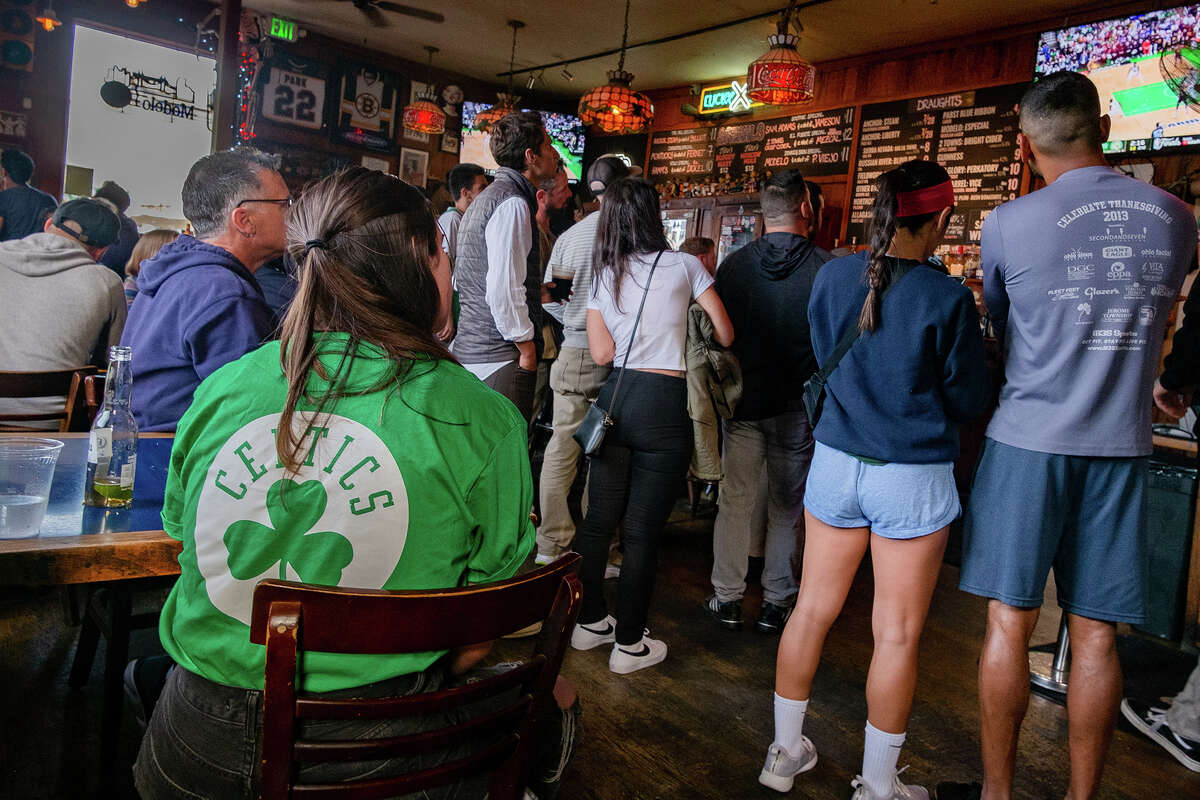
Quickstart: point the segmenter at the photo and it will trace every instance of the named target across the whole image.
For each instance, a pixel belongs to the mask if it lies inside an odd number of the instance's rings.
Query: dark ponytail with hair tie
[[[880,175],[876,182],[877,190],[868,226],[868,235],[870,247],[865,278],[869,290],[859,315],[858,325],[860,332],[875,332],[881,324],[881,308],[882,296],[893,280],[894,261],[886,255],[899,227],[914,233],[938,215],[940,211],[905,217],[898,217],[898,195],[902,192],[911,192],[948,181],[950,175],[939,165],[931,161],[913,160]]]

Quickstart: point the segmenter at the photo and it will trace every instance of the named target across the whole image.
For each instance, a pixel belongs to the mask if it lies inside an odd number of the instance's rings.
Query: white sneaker
[[[851,785],[855,790],[851,800],[929,800],[930,796],[928,790],[918,785],[906,785],[900,781],[899,776],[907,767],[907,765],[894,773],[892,793],[885,798],[874,794],[861,776],[856,776]]]
[[[615,643],[615,619],[610,615],[600,621],[586,625],[582,624],[576,624],[573,630],[571,638],[571,646],[578,650],[588,650],[606,644]]]
[[[609,664],[610,671],[619,674],[626,674],[661,663],[667,655],[667,645],[660,640],[651,639],[648,635],[644,635],[638,644],[625,646],[614,644],[610,657]]]
[[[802,737],[802,750],[798,757],[793,757],[777,743],[772,743],[769,748],[764,766],[759,777],[759,782],[763,785],[780,792],[787,792],[792,789],[795,776],[813,768],[817,762],[817,753],[813,744],[808,737]]]
[[[556,560],[556,557],[546,554],[539,553],[535,556],[534,563],[538,566],[544,566],[549,564]]]

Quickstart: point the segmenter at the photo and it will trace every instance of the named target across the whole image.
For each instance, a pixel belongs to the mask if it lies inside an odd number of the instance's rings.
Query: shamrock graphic
[[[285,477],[273,484],[268,491],[267,506],[271,527],[247,519],[234,522],[225,531],[223,540],[229,554],[228,563],[232,575],[239,580],[254,579],[278,562],[280,579],[287,579],[287,566],[291,566],[301,581],[324,585],[338,585],[343,570],[353,559],[353,547],[342,534],[331,531],[308,532],[324,513],[327,503],[327,494],[321,483],[315,479],[300,484]]]

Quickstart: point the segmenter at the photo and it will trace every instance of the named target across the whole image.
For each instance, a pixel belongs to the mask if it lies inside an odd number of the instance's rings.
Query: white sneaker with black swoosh
[[[610,671],[619,674],[626,674],[661,663],[665,659],[667,652],[667,645],[660,640],[653,639],[644,634],[641,641],[632,645],[626,645],[614,644],[610,657],[609,665]]]
[[[577,650],[588,650],[606,644],[615,643],[615,619],[609,614],[603,620],[589,624],[576,624],[573,630],[571,638],[571,646]]]

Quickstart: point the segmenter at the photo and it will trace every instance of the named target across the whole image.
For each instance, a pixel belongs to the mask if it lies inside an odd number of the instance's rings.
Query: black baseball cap
[[[589,168],[587,174],[587,185],[593,195],[601,195],[613,181],[623,177],[634,176],[640,176],[642,172],[641,168],[635,166],[631,167],[617,156],[604,156],[595,160]]]
[[[107,203],[91,198],[77,198],[64,203],[58,207],[52,218],[52,224],[75,238],[89,247],[98,248],[107,247],[117,240],[120,224],[117,215]],[[64,223],[71,221],[80,227],[78,231]]]

